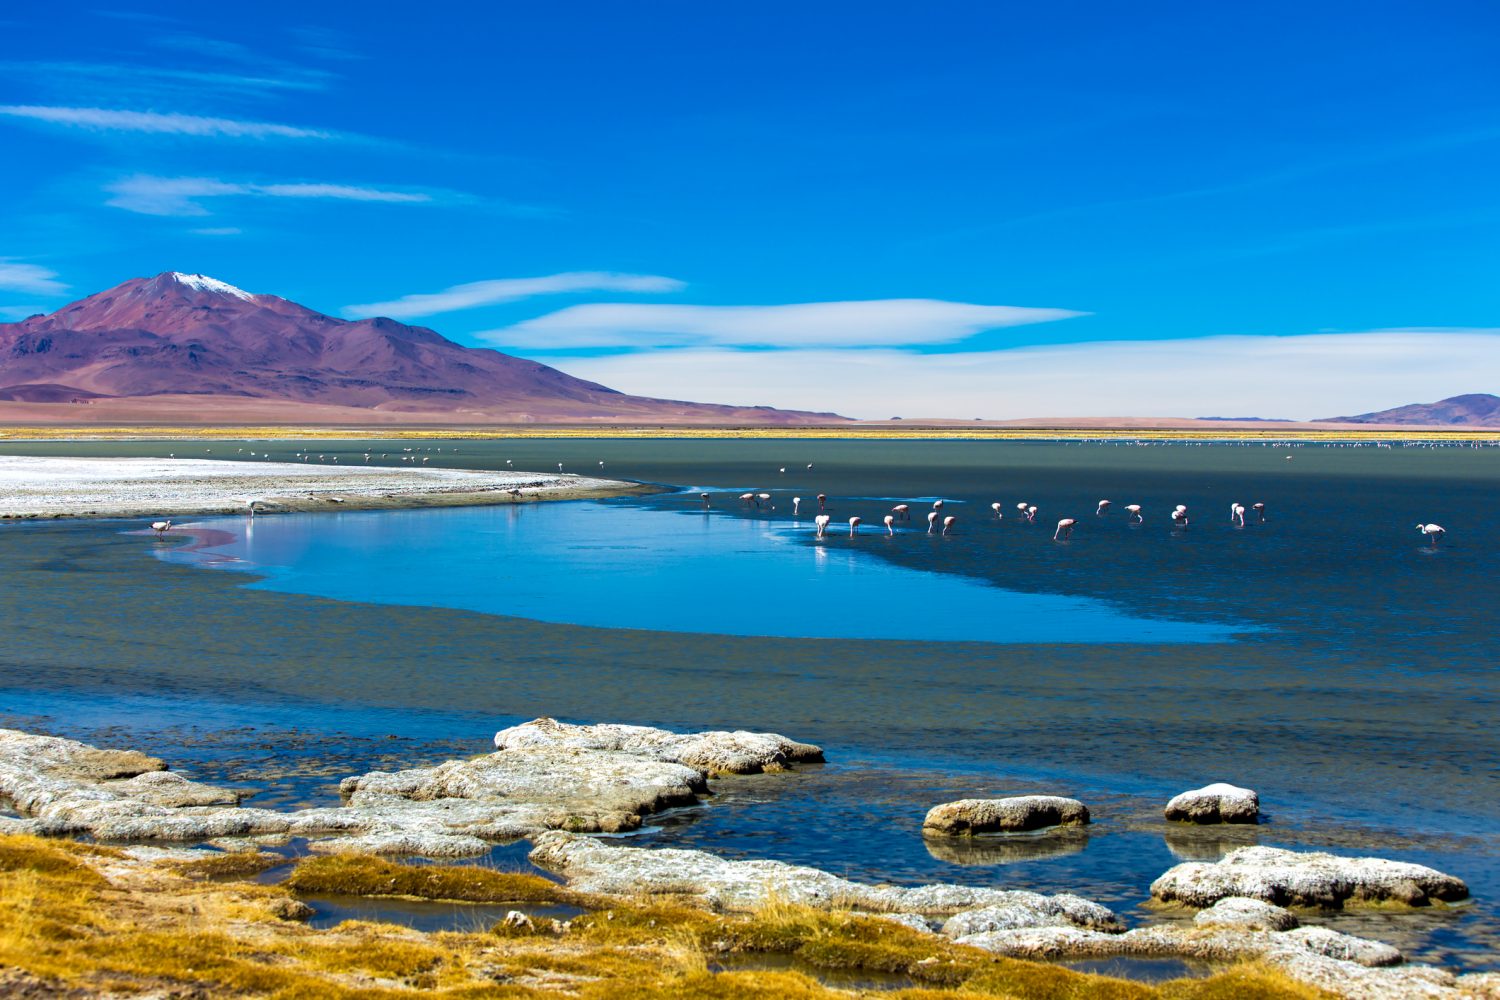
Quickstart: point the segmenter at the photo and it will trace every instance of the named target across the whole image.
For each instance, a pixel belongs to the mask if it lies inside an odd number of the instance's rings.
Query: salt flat
[[[149,458],[73,458],[0,456],[0,518],[112,517],[244,512],[253,500],[258,512],[469,505],[618,495],[642,489],[637,484],[562,474],[352,466],[344,467],[317,464]]]

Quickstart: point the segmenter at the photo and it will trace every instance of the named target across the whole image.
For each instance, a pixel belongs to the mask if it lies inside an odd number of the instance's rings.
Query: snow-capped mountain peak
[[[179,284],[194,290],[233,296],[246,301],[254,301],[255,296],[237,287],[211,277],[200,274],[186,274],[178,272],[170,272],[170,277]]]

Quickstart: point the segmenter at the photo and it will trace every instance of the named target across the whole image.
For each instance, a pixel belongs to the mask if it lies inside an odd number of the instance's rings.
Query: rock
[[[948,919],[942,927],[942,934],[956,938],[993,931],[1046,927],[1074,927],[1111,932],[1124,930],[1114,913],[1104,906],[1071,894],[1060,894],[1048,897],[1033,893],[1014,892],[1015,898],[1003,904],[994,904],[961,912]]]
[[[1223,783],[1215,783],[1199,789],[1184,792],[1172,798],[1165,807],[1166,820],[1202,824],[1252,824],[1258,822],[1259,814],[1258,794],[1252,790]]]
[[[728,861],[702,851],[613,846],[596,839],[554,831],[535,838],[530,860],[539,866],[564,875],[570,887],[583,892],[611,895],[675,895],[720,911],[751,911],[773,898],[824,909],[842,907],[876,913],[952,914],[981,907],[1032,907],[1041,912],[1071,913],[1093,926],[1119,927],[1115,915],[1105,908],[1076,897],[1047,897],[1036,893],[944,884],[915,887],[877,886],[849,881],[817,869],[764,860]]]
[[[314,916],[316,911],[309,905],[299,900],[288,897],[273,900],[270,904],[271,913],[280,919],[291,921],[305,921],[310,919]]]
[[[518,910],[510,910],[499,924],[507,929],[531,931],[535,930],[534,924],[530,917]]]
[[[1402,952],[1388,944],[1337,932],[1325,927],[1308,926],[1295,929],[1279,936],[1279,941],[1294,941],[1316,954],[1371,967],[1399,965],[1403,960]]]
[[[1237,849],[1215,864],[1193,862],[1177,865],[1152,882],[1151,895],[1159,901],[1203,908],[1231,895],[1247,897],[1278,905],[1335,908],[1345,904],[1390,903],[1419,906],[1435,901],[1451,902],[1468,897],[1468,888],[1461,880],[1421,865],[1371,858],[1348,858],[1325,853],[1300,852],[1257,846]]]
[[[1087,808],[1078,800],[1055,796],[1030,795],[995,799],[965,799],[938,805],[928,812],[923,823],[923,834],[929,836],[963,836],[986,833],[1026,831],[1061,825],[1083,825],[1091,821]]]
[[[1170,958],[1217,964],[1257,961],[1276,967],[1294,979],[1348,1000],[1402,1000],[1409,997],[1436,997],[1457,999],[1484,994],[1458,992],[1455,976],[1431,966],[1371,967],[1336,956],[1344,953],[1369,962],[1384,962],[1400,954],[1389,946],[1314,927],[1282,932],[1159,925],[1112,934],[1075,927],[1048,926],[989,931],[958,937],[955,942],[1014,957],[1036,960],[1063,961],[1113,957]]]
[[[823,750],[813,745],[798,743],[778,734],[719,731],[683,734],[648,727],[616,724],[571,725],[545,717],[498,732],[493,741],[498,750],[529,749],[578,749],[621,753],[690,766],[710,773],[750,774],[784,769],[788,764],[824,761]]]
[[[1255,899],[1243,897],[1226,897],[1195,915],[1194,925],[1203,928],[1214,928],[1277,931],[1287,931],[1298,927],[1300,923],[1296,916],[1286,909]]]

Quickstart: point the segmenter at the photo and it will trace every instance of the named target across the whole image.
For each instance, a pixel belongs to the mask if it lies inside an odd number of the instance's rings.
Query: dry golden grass
[[[287,887],[187,879],[178,863],[146,864],[70,842],[0,835],[0,976],[26,975],[58,989],[220,997],[313,998],[577,998],[599,1000],[667,997],[828,999],[851,995],[819,983],[820,969],[903,977],[913,988],[878,993],[893,1000],[961,1000],[965,998],[1226,1000],[1230,997],[1308,1000],[1321,995],[1270,971],[1245,967],[1207,979],[1150,986],[998,957],[880,919],[774,902],[755,914],[728,916],[663,902],[599,900],[565,932],[543,920],[532,933],[423,933],[390,924],[349,922],[321,931],[278,917],[293,900]],[[319,858],[301,863],[298,883],[340,893],[359,886],[375,893],[494,900],[556,901],[545,880],[481,869],[397,865],[375,858]],[[721,971],[733,958],[744,967]]]

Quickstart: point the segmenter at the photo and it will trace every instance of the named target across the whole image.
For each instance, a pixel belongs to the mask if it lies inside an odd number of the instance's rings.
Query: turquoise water
[[[915,568],[880,558],[878,552],[898,547],[919,553],[974,542],[905,528],[893,536],[867,526],[851,537],[846,522],[817,539],[810,516],[753,519],[718,510],[674,510],[615,503],[578,502],[494,507],[210,519],[195,524],[233,538],[211,546],[154,549],[162,559],[261,573],[260,588],[375,603],[454,608],[576,625],[732,635],[1028,643],[1055,642],[1214,642],[1227,640],[1234,630],[1215,624],[1142,617],[1099,599],[1006,590],[985,580]]]

